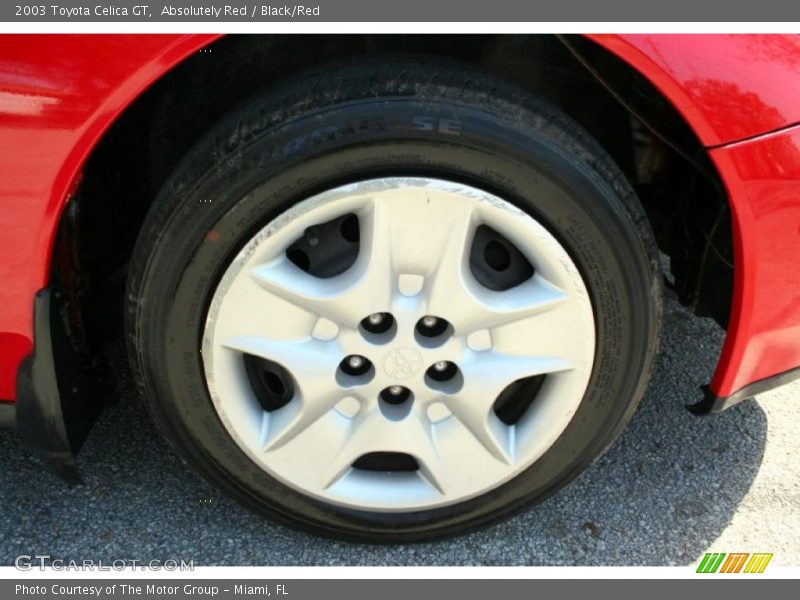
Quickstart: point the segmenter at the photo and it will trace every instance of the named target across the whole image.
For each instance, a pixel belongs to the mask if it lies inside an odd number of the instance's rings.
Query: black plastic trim
[[[49,287],[37,292],[34,301],[34,351],[23,360],[17,373],[16,429],[23,443],[33,451],[51,471],[70,483],[81,483],[75,457],[102,407],[97,389],[91,382],[88,371],[79,358],[80,354],[61,314],[58,296]]]
[[[800,366],[787,371],[756,381],[741,388],[729,396],[716,396],[708,386],[701,386],[705,397],[700,402],[686,407],[694,414],[700,416],[714,413],[718,413],[745,400],[749,399],[757,395],[781,386],[800,378]]]

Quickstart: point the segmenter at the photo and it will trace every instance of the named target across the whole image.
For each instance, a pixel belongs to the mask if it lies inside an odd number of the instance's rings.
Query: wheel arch
[[[176,39],[157,73],[149,68],[127,87],[131,93],[116,101],[116,111],[107,111],[74,152],[81,159],[73,161],[75,177],[85,176],[78,187],[73,179],[74,193],[61,196],[59,230],[69,230],[70,213],[63,210],[69,203],[88,206],[110,191],[123,197],[124,230],[134,233],[162,182],[199,135],[224,112],[239,106],[242,98],[268,87],[299,70],[330,60],[354,60],[372,53],[422,53],[469,63],[508,78],[564,108],[576,86],[590,86],[600,109],[584,111],[576,101],[565,109],[601,143],[637,187],[663,251],[672,257],[680,299],[702,315],[710,315],[726,326],[733,293],[712,294],[712,289],[733,289],[725,264],[700,265],[704,230],[712,228],[719,200],[710,186],[700,183],[701,190],[689,191],[695,170],[656,138],[649,138],[637,146],[635,138],[649,135],[603,86],[638,88],[644,86],[653,105],[646,108],[656,127],[673,131],[676,142],[715,175],[716,170],[707,157],[694,116],[690,98],[677,87],[665,90],[653,84],[667,77],[655,62],[632,58],[619,36],[570,36],[591,63],[598,63],[610,79],[601,85],[565,48],[556,36],[389,36],[349,35],[332,37],[328,36],[182,36]],[[685,195],[680,211],[700,223],[691,240],[675,239],[675,224],[664,201],[665,190],[652,191],[652,182],[638,181],[647,162],[668,163],[667,173],[681,185],[668,191]],[[96,173],[112,168],[123,154],[131,151],[131,138],[134,150],[147,157],[136,161],[135,168],[145,173],[133,189],[124,178],[98,185]],[[718,232],[720,245],[725,253],[732,247],[728,221]],[[111,235],[114,244],[132,248],[135,237]],[[602,125],[606,118],[626,130],[619,136]],[[87,220],[89,227],[103,219],[100,213]],[[97,330],[120,331],[104,322]],[[683,252],[687,242],[697,246],[690,253]],[[549,71],[541,66],[548,61],[557,65]]]

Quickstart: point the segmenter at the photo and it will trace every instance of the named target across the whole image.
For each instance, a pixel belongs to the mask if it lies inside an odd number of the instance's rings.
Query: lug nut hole
[[[437,337],[445,333],[450,326],[448,321],[439,317],[431,315],[426,315],[418,321],[415,329],[418,334],[424,337],[429,338]]]
[[[400,405],[411,399],[411,390],[403,386],[396,385],[390,386],[381,391],[380,395],[380,399],[390,405]]]
[[[459,372],[457,365],[449,361],[438,361],[430,366],[425,374],[432,380],[438,382],[445,382],[454,378]]]
[[[392,329],[394,322],[394,318],[390,313],[382,312],[378,312],[367,316],[361,322],[361,328],[365,331],[372,334],[382,334]]]
[[[340,364],[340,370],[347,375],[354,377],[357,377],[366,374],[372,367],[371,362],[363,356],[354,354],[344,358]]]

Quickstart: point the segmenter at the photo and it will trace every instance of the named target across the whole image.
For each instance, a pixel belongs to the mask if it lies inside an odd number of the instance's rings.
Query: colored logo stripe
[[[716,573],[722,561],[726,555],[725,553],[706,553],[696,572],[699,573]]]
[[[748,553],[730,553],[722,566],[720,572],[723,573],[739,573],[746,561],[749,555]]]
[[[728,554],[724,553],[706,553],[697,568],[696,573],[763,573],[773,556],[771,553],[732,553]]]
[[[750,560],[744,570],[745,573],[763,573],[772,558],[773,554],[760,553],[756,554],[752,554]]]

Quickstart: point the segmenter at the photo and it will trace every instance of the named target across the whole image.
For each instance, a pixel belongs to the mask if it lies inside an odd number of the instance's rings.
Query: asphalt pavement
[[[773,565],[800,565],[800,462],[797,458],[800,429],[800,382],[744,403],[720,415],[697,419],[683,406],[700,398],[699,386],[709,380],[724,334],[713,322],[695,317],[668,297],[662,346],[650,387],[629,427],[608,453],[562,492],[523,514],[487,530],[446,541],[414,545],[370,546],[330,541],[277,526],[238,506],[187,469],[160,437],[137,398],[127,393],[103,414],[78,458],[86,485],[71,488],[43,470],[37,460],[21,447],[12,431],[0,431],[0,564],[12,564],[17,554],[45,554],[64,559],[192,560],[197,565],[691,565],[707,551],[774,552]]]

